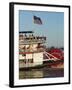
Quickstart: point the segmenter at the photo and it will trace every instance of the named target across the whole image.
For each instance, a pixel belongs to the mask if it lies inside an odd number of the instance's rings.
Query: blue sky
[[[34,34],[37,35],[42,36],[46,36],[47,40],[46,41],[46,45],[49,47],[53,46],[58,47],[64,47],[64,13],[62,12],[50,12],[46,11],[48,12],[44,11],[34,11],[20,10],[19,13],[19,30],[22,31],[34,31]],[[33,17],[34,15],[41,18],[43,24],[41,25],[35,24],[33,21]]]

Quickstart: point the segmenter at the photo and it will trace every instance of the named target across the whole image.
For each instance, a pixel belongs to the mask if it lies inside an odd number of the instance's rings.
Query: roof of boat
[[[18,33],[35,33],[32,31],[21,31]]]

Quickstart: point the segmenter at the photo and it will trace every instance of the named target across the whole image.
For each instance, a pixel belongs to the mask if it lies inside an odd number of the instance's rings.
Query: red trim
[[[41,53],[39,52],[19,52],[19,54],[30,54],[37,53]]]
[[[34,52],[19,52],[19,54],[32,54]]]

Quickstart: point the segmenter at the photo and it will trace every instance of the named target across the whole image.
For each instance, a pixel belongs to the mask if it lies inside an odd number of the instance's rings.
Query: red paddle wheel
[[[55,68],[59,67],[57,68],[63,68],[64,64],[63,65],[64,59],[64,53],[61,49],[53,48],[55,49],[51,49],[51,50],[47,52],[46,50],[44,53],[44,63],[45,63],[49,66]]]
[[[49,51],[45,51],[44,54],[44,59],[48,59],[56,61],[57,60],[64,60],[64,52],[60,49],[55,48],[57,49],[52,49]]]
[[[60,49],[52,49],[47,53],[49,53],[61,60],[64,60],[64,52]]]

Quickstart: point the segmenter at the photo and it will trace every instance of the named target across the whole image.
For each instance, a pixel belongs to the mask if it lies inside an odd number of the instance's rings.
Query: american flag
[[[34,23],[36,24],[40,24],[41,26],[42,22],[42,21],[40,17],[34,16],[33,17]]]

